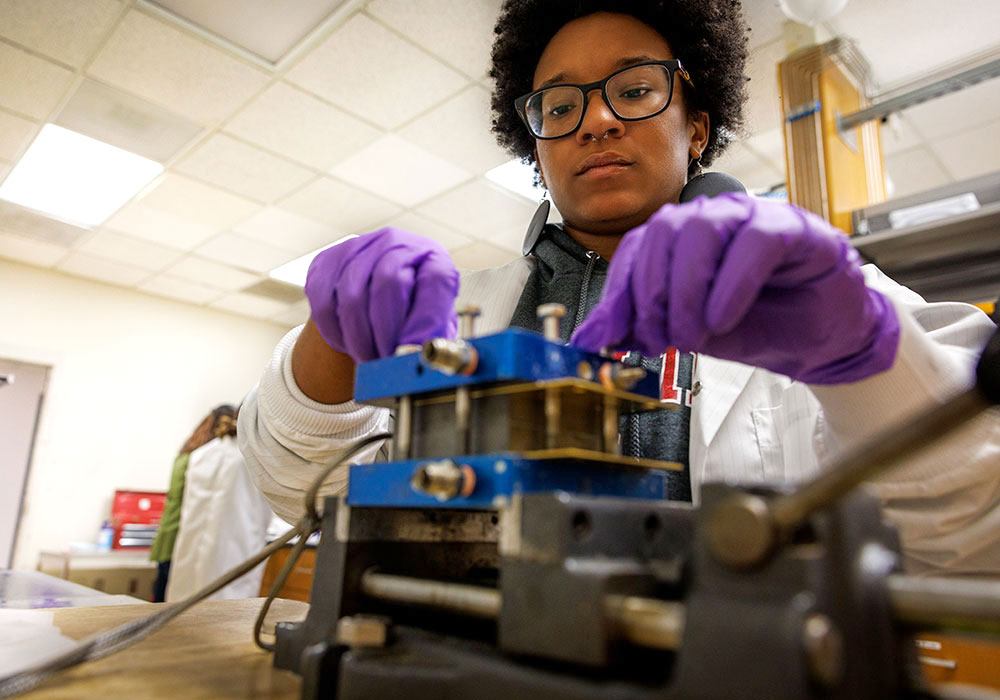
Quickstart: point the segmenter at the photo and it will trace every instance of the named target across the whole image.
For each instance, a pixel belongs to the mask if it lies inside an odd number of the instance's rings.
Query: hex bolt
[[[336,633],[338,643],[352,648],[365,647],[384,647],[387,640],[388,622],[387,618],[370,615],[357,614],[340,618],[337,623]]]
[[[475,320],[481,313],[481,309],[474,305],[466,305],[457,310],[457,314],[459,318],[459,337],[467,339],[474,337],[475,329]]]
[[[809,671],[814,680],[827,687],[835,685],[842,678],[844,661],[843,637],[831,619],[824,614],[814,613],[804,621],[802,633],[802,641]]]
[[[538,318],[542,319],[543,331],[544,337],[548,340],[557,342],[561,340],[560,327],[560,319],[567,315],[567,310],[564,305],[557,303],[548,303],[537,306],[536,313]]]
[[[411,477],[410,483],[412,490],[434,497],[440,501],[446,501],[458,497],[468,497],[475,488],[476,480],[476,473],[469,465],[460,465],[449,459],[425,462],[417,466]]]

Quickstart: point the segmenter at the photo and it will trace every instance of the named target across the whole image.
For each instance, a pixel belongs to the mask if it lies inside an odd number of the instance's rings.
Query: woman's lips
[[[578,166],[577,175],[588,175],[594,177],[599,177],[616,173],[634,164],[623,156],[616,153],[608,152],[592,155],[587,158]]]

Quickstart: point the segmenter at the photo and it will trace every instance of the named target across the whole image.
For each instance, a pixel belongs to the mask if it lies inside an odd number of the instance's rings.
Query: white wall
[[[201,418],[216,404],[239,402],[257,379],[274,346],[287,329],[279,326],[0,260],[0,356],[52,366],[49,387],[42,413],[13,567],[33,570],[40,549],[64,549],[72,541],[94,541],[102,520],[108,516],[114,489],[166,490],[173,458]]]

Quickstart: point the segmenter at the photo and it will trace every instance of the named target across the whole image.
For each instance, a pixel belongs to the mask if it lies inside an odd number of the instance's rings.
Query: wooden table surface
[[[31,700],[98,698],[140,699],[181,698],[187,700],[245,698],[298,699],[300,690],[299,676],[274,668],[272,655],[257,648],[252,639],[253,624],[263,599],[204,601],[173,620],[151,636],[120,652],[94,662],[89,662],[58,674],[34,691],[21,697]],[[162,604],[56,609],[53,622],[64,635],[76,639],[155,612]],[[268,621],[300,620],[305,617],[308,605],[298,601],[276,599],[268,615]]]

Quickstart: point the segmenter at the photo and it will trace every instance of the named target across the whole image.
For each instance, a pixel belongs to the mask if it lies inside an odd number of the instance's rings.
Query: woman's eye
[[[561,105],[557,105],[549,110],[549,115],[552,116],[557,117],[565,115],[574,109],[574,105],[570,104],[565,104]]]
[[[650,88],[646,87],[634,87],[623,91],[620,96],[627,99],[636,99],[641,97],[650,92]]]

